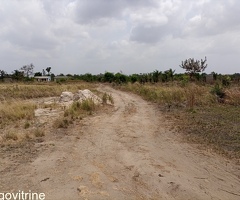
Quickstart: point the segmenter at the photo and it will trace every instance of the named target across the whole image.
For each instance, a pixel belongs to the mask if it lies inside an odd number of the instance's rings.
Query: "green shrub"
[[[216,85],[212,88],[211,93],[214,94],[221,99],[225,99],[224,98],[226,95],[224,91],[223,87],[218,84],[214,84]]]

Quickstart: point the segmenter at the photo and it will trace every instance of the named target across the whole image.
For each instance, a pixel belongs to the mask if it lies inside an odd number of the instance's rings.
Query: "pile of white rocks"
[[[81,102],[85,100],[89,99],[93,100],[95,104],[100,104],[102,103],[102,99],[97,96],[98,95],[93,94],[90,90],[86,89],[84,90],[80,90],[76,93],[74,94],[71,92],[65,91],[67,92],[62,92],[62,93],[59,99],[59,102],[64,104],[68,106],[69,105],[73,103],[74,101],[78,101]]]

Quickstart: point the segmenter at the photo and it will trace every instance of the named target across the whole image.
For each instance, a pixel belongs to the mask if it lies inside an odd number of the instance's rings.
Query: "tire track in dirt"
[[[61,134],[54,134],[45,140],[54,144],[43,152],[30,164],[20,167],[19,173],[24,170],[28,172],[24,177],[19,175],[18,178],[22,179],[22,185],[26,188],[30,187],[26,182],[31,183],[31,189],[46,193],[46,199],[55,200],[67,199],[71,200],[82,199],[95,199],[99,200],[104,199],[171,199],[233,199],[239,199],[239,167],[219,156],[199,150],[188,144],[182,143],[177,139],[177,135],[167,129],[168,123],[154,106],[135,95],[120,91],[117,91],[109,87],[102,86],[98,89],[104,92],[112,93],[115,103],[114,111],[110,113],[103,113],[83,120],[83,123],[76,125],[68,131],[64,137],[60,137]],[[15,183],[12,183],[12,189]]]

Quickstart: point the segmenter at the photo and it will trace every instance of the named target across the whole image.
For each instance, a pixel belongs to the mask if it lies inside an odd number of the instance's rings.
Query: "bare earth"
[[[79,199],[100,200],[124,199],[129,200],[148,199],[207,200],[229,200],[240,199],[240,167],[232,162],[213,153],[201,150],[189,144],[180,141],[179,135],[169,130],[170,124],[156,107],[135,95],[115,90],[108,87],[102,86],[100,90],[112,93],[115,103],[114,108],[110,111],[88,117],[68,129],[53,130],[50,124],[53,117],[47,117],[49,133],[41,140],[27,144],[24,148],[6,148],[0,152],[0,192],[11,192],[21,190],[39,192],[45,192],[47,200],[75,200]]]

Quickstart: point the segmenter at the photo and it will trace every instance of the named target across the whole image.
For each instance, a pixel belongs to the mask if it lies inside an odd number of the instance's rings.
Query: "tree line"
[[[175,70],[171,69],[163,71],[156,70],[152,72],[148,73],[144,73],[127,75],[120,72],[116,73],[108,72],[103,73],[105,74],[100,74],[94,75],[90,73],[82,74],[67,74],[66,76],[70,80],[80,80],[88,82],[104,82],[115,83],[120,84],[129,82],[133,83],[138,82],[142,84],[147,83],[153,83],[175,81],[181,81],[185,82],[192,81],[206,81],[207,74],[203,72],[207,67],[206,61],[208,60],[205,56],[205,59],[197,60],[193,58],[187,59],[181,63],[180,67],[185,70],[185,73],[175,73]],[[53,81],[55,75],[51,71],[51,67],[46,67],[48,68],[42,70],[42,72],[38,72],[34,73],[34,66],[32,63],[28,65],[25,65],[18,70],[14,70],[11,74],[7,74],[4,70],[0,70],[0,79],[2,80],[5,78],[10,77],[14,80],[19,81],[33,81],[35,76],[51,76]],[[240,74],[236,73],[231,75],[224,75],[213,72],[211,73],[213,81],[217,80],[221,80],[225,86],[231,82],[231,81],[236,80],[238,83],[240,80]],[[65,74],[59,74],[62,76]]]

